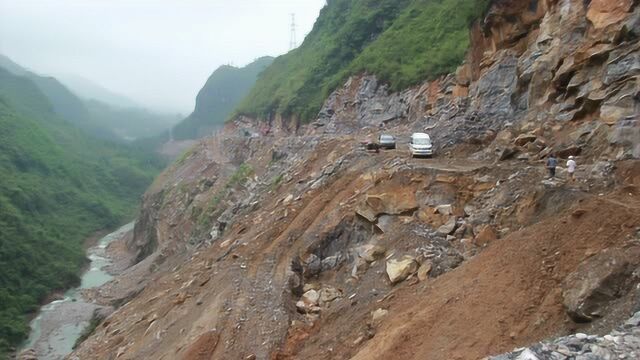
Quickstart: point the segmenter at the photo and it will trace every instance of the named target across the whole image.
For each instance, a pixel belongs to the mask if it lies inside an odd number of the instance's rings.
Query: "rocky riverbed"
[[[133,229],[133,222],[123,226],[114,232],[102,238],[98,243],[87,250],[87,256],[91,262],[88,268],[82,277],[80,286],[69,290],[64,294],[64,298],[52,302],[42,307],[40,313],[31,322],[31,333],[24,350],[18,358],[23,359],[58,360],[63,358],[71,352],[76,341],[80,336],[83,330],[88,326],[95,311],[105,307],[95,304],[82,294],[89,289],[97,288],[111,280],[113,275],[109,270],[113,262],[106,250],[109,244],[123,237]]]

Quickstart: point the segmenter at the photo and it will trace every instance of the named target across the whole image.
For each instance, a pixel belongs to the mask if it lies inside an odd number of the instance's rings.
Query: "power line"
[[[295,15],[293,12],[291,15],[291,27],[290,46],[290,50],[297,48],[297,43],[296,28]]]

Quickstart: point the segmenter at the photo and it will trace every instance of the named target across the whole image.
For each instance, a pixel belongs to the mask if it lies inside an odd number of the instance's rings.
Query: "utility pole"
[[[291,12],[291,29],[290,46],[290,50],[294,50],[297,46],[296,27],[295,18],[295,14]]]

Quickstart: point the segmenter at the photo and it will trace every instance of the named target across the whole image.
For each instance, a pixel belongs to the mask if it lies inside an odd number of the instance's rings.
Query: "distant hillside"
[[[78,272],[84,261],[82,243],[86,236],[99,229],[113,227],[134,216],[137,200],[163,165],[151,154],[120,144],[103,141],[89,135],[59,115],[55,106],[48,101],[55,87],[48,88],[51,93],[47,96],[34,81],[32,76],[18,76],[0,68],[0,173],[3,177],[0,186],[0,358],[4,358],[7,349],[18,344],[28,333],[26,313],[36,310],[40,301],[53,290],[65,288],[78,281]]]
[[[0,67],[1,67],[13,74],[18,75],[23,75],[28,71],[16,63],[6,56],[0,54]]]
[[[157,135],[168,129],[179,121],[180,117],[176,114],[161,114],[140,107],[125,97],[112,93],[105,89],[100,90],[99,85],[87,85],[88,79],[83,87],[76,87],[77,92],[73,92],[56,78],[52,77],[39,75],[24,68],[5,56],[0,55],[0,67],[15,75],[24,76],[30,79],[46,97],[56,114],[60,117],[89,133],[99,138],[109,140],[130,141],[137,138]],[[89,93],[82,93],[83,89],[88,89]]]
[[[180,121],[180,115],[164,114],[156,113],[143,108],[123,108],[111,105],[95,100],[86,100],[85,104],[94,123],[107,128],[118,137],[129,141],[163,133],[172,126]]]
[[[58,75],[57,78],[76,94],[84,99],[96,100],[109,105],[120,108],[142,108],[142,106],[131,99],[108,89],[92,81],[77,75],[67,74],[63,75]]]
[[[312,30],[300,48],[277,58],[270,67],[265,70],[250,93],[237,108],[236,113],[267,119],[276,114],[293,115],[308,121],[316,115],[328,94],[344,82],[349,75],[365,72],[373,73],[397,90],[452,71],[461,63],[469,43],[469,24],[482,15],[488,4],[489,0],[330,0],[322,10]]]
[[[193,113],[173,129],[174,138],[180,140],[198,138],[210,134],[213,129],[222,126],[239,102],[245,97],[254,85],[259,74],[273,62],[273,57],[263,57],[242,68],[225,65],[215,70],[197,96],[195,109]]]

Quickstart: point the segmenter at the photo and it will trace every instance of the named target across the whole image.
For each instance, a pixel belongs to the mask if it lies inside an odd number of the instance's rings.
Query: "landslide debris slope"
[[[639,123],[640,7],[635,2],[594,0],[494,1],[483,19],[471,26],[469,55],[456,72],[397,93],[373,75],[354,76],[328,97],[316,119],[306,126],[280,115],[269,120],[238,116],[215,137],[205,139],[158,177],[143,199],[143,209],[132,236],[125,245],[132,253],[132,267],[94,294],[96,299],[117,308],[69,358],[76,359],[391,359],[477,359],[576,331],[605,335],[638,310],[638,273],[640,246],[640,127]],[[438,147],[435,159],[411,159],[406,149],[407,135],[415,131],[429,131]],[[557,179],[547,180],[543,161],[553,151],[563,160],[573,154],[580,164],[575,183],[567,181],[562,166]],[[358,141],[381,130],[397,135],[400,149],[371,154],[359,149]]]

